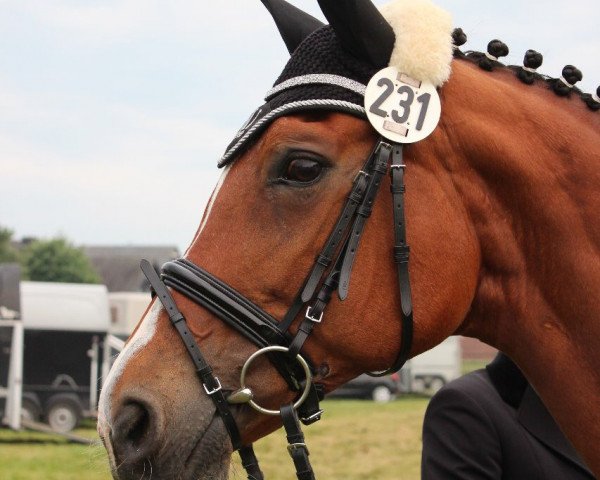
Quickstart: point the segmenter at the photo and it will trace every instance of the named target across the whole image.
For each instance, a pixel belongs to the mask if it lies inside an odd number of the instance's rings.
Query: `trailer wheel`
[[[22,398],[21,409],[21,418],[28,421],[37,422],[39,421],[41,414],[41,408],[37,402],[30,398]]]
[[[445,383],[444,379],[440,377],[434,377],[430,382],[429,387],[429,391],[433,394],[437,393],[442,387],[444,387]]]
[[[390,388],[385,385],[378,385],[373,389],[372,394],[372,398],[374,402],[381,403],[386,403],[391,401],[395,397],[390,389]]]
[[[49,399],[46,415],[48,423],[52,429],[58,432],[63,433],[71,431],[78,425],[81,418],[81,408],[78,402],[69,396],[57,395]]]
[[[420,393],[424,393],[426,389],[426,385],[425,381],[422,377],[418,377],[413,380],[412,385],[412,391],[415,392]]]

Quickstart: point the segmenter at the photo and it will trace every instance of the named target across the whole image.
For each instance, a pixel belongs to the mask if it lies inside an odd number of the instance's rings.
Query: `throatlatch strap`
[[[171,322],[179,333],[196,369],[197,374],[207,395],[211,398],[218,412],[231,439],[233,449],[237,450],[242,447],[241,436],[223,393],[218,378],[212,374],[212,369],[203,357],[199,348],[187,326],[184,316],[177,307],[170,293],[150,263],[146,260],[142,260],[140,265],[143,272],[166,311]]]
[[[315,478],[313,470],[308,457],[309,453],[305,441],[293,404],[282,406],[280,410],[284,428],[285,429],[288,443],[288,450],[295,465],[297,480],[314,480]]]
[[[394,260],[397,266],[399,288],[401,300],[401,343],[398,356],[392,367],[382,372],[372,372],[368,375],[380,377],[400,370],[409,357],[412,343],[413,331],[413,316],[411,292],[408,267],[410,249],[406,241],[406,234],[404,196],[405,191],[404,178],[404,171],[406,167],[403,161],[402,145],[394,144],[392,151],[392,163],[390,171],[391,181],[390,189],[392,194],[395,239],[394,252]]]

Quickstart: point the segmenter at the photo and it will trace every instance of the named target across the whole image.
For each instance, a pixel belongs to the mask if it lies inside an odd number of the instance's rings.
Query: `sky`
[[[216,167],[217,160],[241,124],[259,104],[289,57],[272,21],[259,0],[205,1],[201,0],[0,0],[0,225],[14,230],[16,238],[64,236],[78,245],[176,245],[182,252],[192,239],[220,172]],[[504,63],[521,64],[524,52],[530,47],[544,53],[545,61],[539,72],[558,77],[564,64],[574,64],[582,70],[585,79],[578,85],[588,93],[600,85],[600,24],[597,0],[545,1],[436,0],[437,4],[452,12],[455,26],[463,27],[468,36],[467,49],[484,50],[490,39],[499,38],[512,50]],[[315,0],[294,0],[294,4],[323,20]]]

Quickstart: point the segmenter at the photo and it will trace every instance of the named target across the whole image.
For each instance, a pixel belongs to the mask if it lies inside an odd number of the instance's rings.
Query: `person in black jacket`
[[[518,368],[506,355],[499,353],[492,363],[484,369],[470,373],[446,385],[432,398],[426,412],[423,429],[422,480],[583,480],[595,479],[593,475],[560,430],[538,396]]]

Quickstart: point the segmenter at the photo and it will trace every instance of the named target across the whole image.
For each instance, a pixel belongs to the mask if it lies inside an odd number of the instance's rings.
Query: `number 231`
[[[397,93],[401,95],[407,94],[405,98],[398,101],[402,111],[401,115],[397,110],[392,110],[390,114],[393,120],[398,123],[405,123],[409,118],[411,108],[415,99],[415,92],[407,85],[403,85],[398,88]],[[383,92],[373,103],[369,109],[370,112],[384,118],[388,117],[388,112],[380,108],[382,105],[394,91],[394,81],[384,77],[377,82],[377,85],[385,88]],[[419,115],[415,129],[420,131],[423,126],[431,96],[428,92],[416,97],[417,102],[421,104]]]

